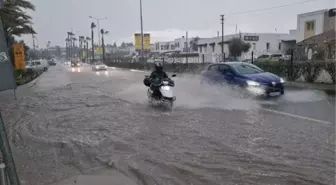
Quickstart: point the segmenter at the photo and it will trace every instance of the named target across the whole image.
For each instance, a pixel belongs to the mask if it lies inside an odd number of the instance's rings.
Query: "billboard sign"
[[[25,69],[26,63],[25,65],[25,60],[24,45],[22,44],[13,44],[14,57],[15,63],[15,68],[18,69]]]
[[[16,87],[16,83],[14,75],[14,70],[12,65],[9,59],[8,52],[7,43],[4,36],[4,32],[1,20],[0,21],[0,91],[11,89],[15,89]]]
[[[141,33],[136,33],[135,36],[135,47],[136,51],[141,51],[142,47],[141,38]],[[150,34],[144,34],[144,51],[150,51],[151,48],[150,43]]]

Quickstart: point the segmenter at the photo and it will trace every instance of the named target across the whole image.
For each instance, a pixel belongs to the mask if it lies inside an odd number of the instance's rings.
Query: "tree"
[[[198,45],[197,45],[200,38],[198,36],[193,38],[192,38],[190,42],[190,46],[193,52],[194,51],[198,51]]]
[[[20,36],[24,34],[34,34],[36,33],[32,27],[31,25],[32,23],[32,17],[27,14],[26,11],[29,10],[35,10],[35,6],[30,2],[26,0],[17,0],[15,1],[6,1],[2,9],[0,9],[0,13],[1,21],[2,21],[7,41],[13,41],[13,36]]]
[[[113,48],[117,48],[117,45],[115,41],[112,46]]]
[[[12,45],[16,43],[14,36],[20,36],[24,34],[34,34],[36,33],[32,27],[32,17],[27,14],[26,11],[29,10],[35,10],[35,6],[30,2],[26,0],[17,0],[15,1],[5,1],[3,5],[2,9],[0,9],[0,18],[3,25],[4,33],[9,51],[9,53],[11,57],[11,61],[14,66],[14,62],[13,51]]]
[[[120,48],[126,48],[126,43],[124,42],[122,42],[120,46]]]
[[[243,52],[248,52],[251,46],[250,43],[246,43],[239,38],[234,38],[229,41],[229,48],[230,56],[234,57],[236,59],[238,57],[240,57]]]

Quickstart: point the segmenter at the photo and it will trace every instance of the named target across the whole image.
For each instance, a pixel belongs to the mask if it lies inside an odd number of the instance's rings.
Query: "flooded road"
[[[31,88],[23,87],[18,89],[18,100],[14,101],[11,93],[1,93],[0,106],[13,147],[17,167],[22,184],[37,185],[51,184],[69,177],[84,173],[92,173],[98,170],[113,169],[132,179],[136,184],[145,185],[167,184],[172,185],[196,185],[271,184],[284,185],[293,184],[330,185],[335,183],[335,99],[317,91],[308,91],[288,90],[283,97],[265,100],[244,98],[237,92],[225,87],[221,88],[206,86],[201,86],[197,77],[183,76],[175,78],[177,102],[172,112],[149,106],[146,97],[146,89],[142,83],[144,72],[109,68],[108,72],[93,72],[89,66],[82,67],[80,71],[58,65],[42,75]]]

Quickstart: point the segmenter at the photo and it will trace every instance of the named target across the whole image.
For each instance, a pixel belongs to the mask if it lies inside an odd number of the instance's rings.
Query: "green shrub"
[[[321,64],[323,63],[306,62],[302,64],[303,68],[303,74],[305,81],[311,83],[315,82],[315,81],[318,77],[321,71],[322,67]]]
[[[253,63],[262,69],[268,72],[273,73],[279,76],[283,76],[281,77],[287,76],[286,72],[287,72],[288,65],[284,62],[275,61],[269,60],[265,60],[263,61],[259,61],[255,63]]]
[[[336,75],[335,62],[328,62],[327,64],[326,62],[324,69],[325,67],[325,69],[330,75],[334,84],[336,83],[335,80]]]

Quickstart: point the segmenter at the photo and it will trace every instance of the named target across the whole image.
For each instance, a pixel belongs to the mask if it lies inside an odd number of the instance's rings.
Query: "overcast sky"
[[[143,0],[143,8],[144,31],[151,34],[152,43],[156,41],[165,41],[180,37],[188,30],[189,36],[210,37],[217,35],[217,31],[221,31],[220,18],[220,14],[227,15],[225,21],[225,34],[235,33],[236,27],[243,32],[276,32],[286,33],[291,29],[296,29],[296,20],[297,14],[323,9],[335,8],[335,0],[311,0],[311,2],[293,5],[281,8],[275,8],[264,11],[245,13],[247,14],[229,15],[238,12],[243,12],[284,5],[293,4],[305,1],[304,0],[211,0]],[[106,37],[106,43],[111,43],[115,42],[120,43],[123,41],[134,42],[134,32],[140,32],[140,19],[139,0],[36,0],[32,0],[36,7],[36,12],[29,12],[33,16],[34,26],[38,34],[37,36],[40,47],[45,47],[48,40],[51,41],[51,45],[59,45],[64,46],[67,32],[72,30],[77,36],[90,36],[90,30],[89,26],[92,21],[89,16],[109,18],[100,22],[100,27],[105,29],[111,32]],[[32,45],[31,35],[23,37],[29,45]],[[95,36],[97,39],[97,29]]]

